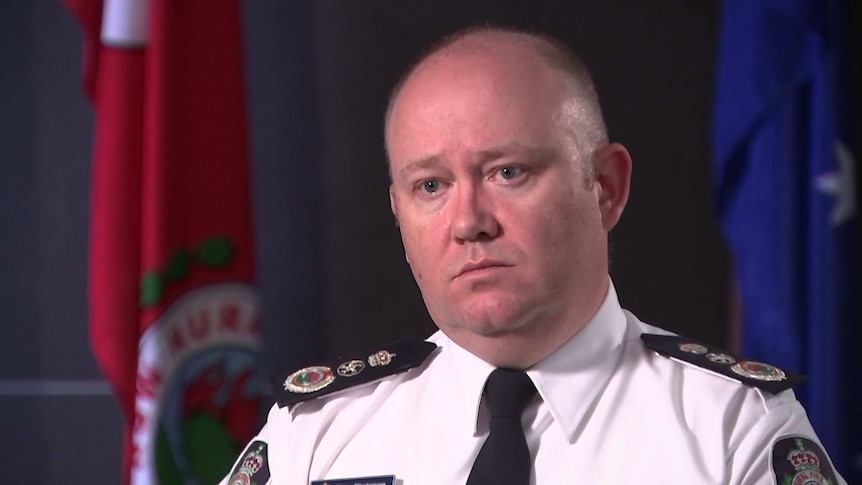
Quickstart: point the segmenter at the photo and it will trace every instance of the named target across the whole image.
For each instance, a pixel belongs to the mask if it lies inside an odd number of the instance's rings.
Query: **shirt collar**
[[[451,394],[456,408],[465,412],[458,412],[456,419],[463,417],[471,422],[462,424],[457,429],[471,430],[474,436],[479,434],[477,424],[484,387],[488,377],[495,367],[489,364],[453,342],[443,332],[437,331],[429,340],[441,346],[442,351],[438,358],[443,359],[447,375],[451,378],[451,383],[455,388]]]
[[[606,297],[595,314],[583,328],[552,354],[527,371],[543,400],[547,404],[554,419],[562,428],[568,440],[572,442],[586,413],[608,382],[620,357],[626,324],[626,317],[619,304],[614,286],[611,281]]]
[[[527,371],[543,401],[547,404],[554,419],[562,428],[571,443],[584,416],[610,378],[619,358],[627,319],[619,304],[614,286],[611,281],[606,296],[595,314],[583,328],[553,353]],[[474,436],[479,434],[479,413],[484,387],[488,377],[495,367],[464,349],[439,331],[428,339],[442,346],[442,351],[438,358],[442,359],[451,385],[455,387],[450,395],[457,409],[465,411],[456,415],[472,420],[458,429],[472,429]]]

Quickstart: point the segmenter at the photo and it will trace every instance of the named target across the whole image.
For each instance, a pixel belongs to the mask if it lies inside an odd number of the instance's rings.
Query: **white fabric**
[[[122,47],[140,47],[146,44],[147,39],[149,0],[105,0],[103,8],[101,39],[104,44]]]
[[[528,371],[539,393],[524,413],[525,432],[534,462],[532,484],[774,484],[770,460],[772,444],[781,437],[798,434],[819,442],[792,390],[774,396],[725,377],[656,354],[641,344],[641,333],[668,333],[643,323],[620,307],[613,287],[590,323],[564,346]],[[485,380],[494,368],[466,351],[438,332],[429,339],[441,347],[420,367],[385,380],[301,403],[291,409],[274,407],[258,438],[269,443],[270,484],[308,484],[312,480],[395,475],[401,485],[463,484],[488,432],[488,415],[481,398]]]

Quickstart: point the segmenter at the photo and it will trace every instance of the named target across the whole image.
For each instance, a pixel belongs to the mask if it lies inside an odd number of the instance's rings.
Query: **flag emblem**
[[[132,483],[173,483],[193,479],[202,482],[212,475],[223,475],[234,455],[257,432],[266,381],[259,369],[259,356],[256,350],[259,337],[258,305],[254,289],[245,284],[227,283],[192,290],[174,303],[144,333],[141,339],[136,387],[138,391],[135,404],[136,418],[132,440],[133,452]]]

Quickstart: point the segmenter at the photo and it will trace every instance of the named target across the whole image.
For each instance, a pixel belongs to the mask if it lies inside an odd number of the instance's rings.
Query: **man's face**
[[[587,163],[574,147],[566,111],[570,93],[561,75],[533,57],[517,51],[479,56],[461,55],[432,58],[416,70],[401,91],[390,118],[388,143],[393,181],[390,191],[392,208],[400,225],[406,256],[432,319],[449,337],[469,350],[477,346],[504,353],[528,339],[542,339],[571,325],[574,334],[593,313],[607,288],[606,232],[603,228],[596,189],[583,173]]]

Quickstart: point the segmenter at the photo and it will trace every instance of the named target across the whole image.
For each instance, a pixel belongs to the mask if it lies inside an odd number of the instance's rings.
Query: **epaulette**
[[[737,380],[747,385],[775,394],[791,388],[806,381],[807,376],[778,368],[769,364],[748,360],[714,347],[708,346],[683,337],[671,335],[643,334],[641,338],[647,347],[660,354],[671,357]]]
[[[438,347],[434,343],[416,339],[406,339],[385,346],[359,351],[347,356],[340,356],[323,363],[306,367],[280,375],[274,386],[277,390],[277,403],[282,407],[337,392],[352,387],[406,371],[421,364]]]

